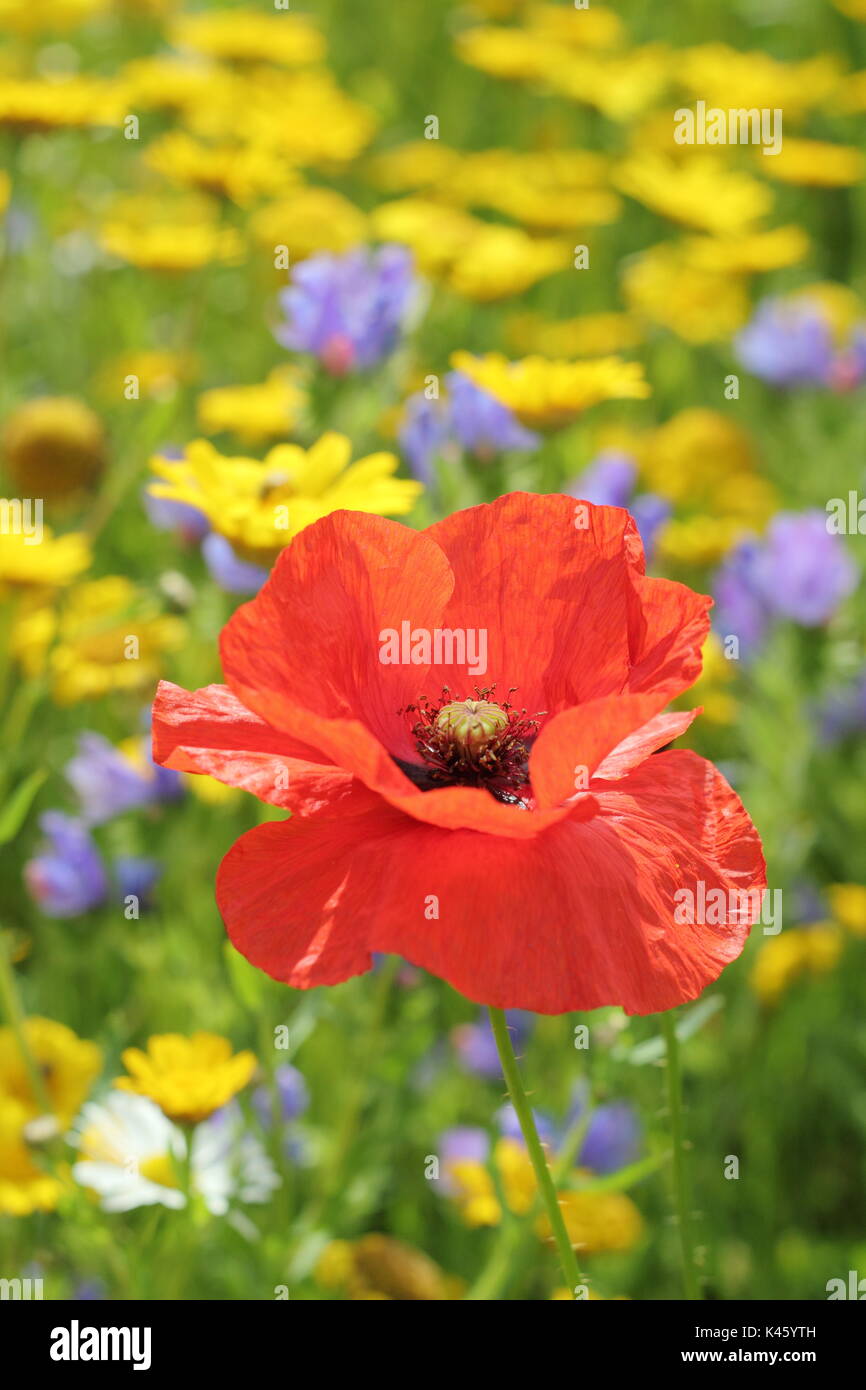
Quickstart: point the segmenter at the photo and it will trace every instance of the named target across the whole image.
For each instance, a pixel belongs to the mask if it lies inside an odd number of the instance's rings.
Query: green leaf
[[[261,1006],[267,981],[267,977],[247,961],[235,948],[228,939],[223,946],[227,969],[232,987],[237,997],[244,1006],[252,1012],[257,1012]]]
[[[703,999],[679,1019],[676,1025],[676,1035],[680,1042],[684,1041],[694,1034],[713,1016],[723,1007],[723,997],[718,994]],[[661,1060],[665,1054],[665,1044],[662,1036],[658,1035],[639,1044],[617,1059],[627,1061],[633,1065],[644,1065]]]
[[[45,780],[47,773],[42,769],[37,769],[26,778],[10,795],[0,814],[0,845],[4,845],[11,841],[18,832],[25,820],[37,792]]]

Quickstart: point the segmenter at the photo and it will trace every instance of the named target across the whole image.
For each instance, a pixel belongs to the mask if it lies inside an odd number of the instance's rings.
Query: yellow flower
[[[48,670],[54,700],[62,706],[120,691],[137,690],[156,681],[163,672],[163,653],[180,648],[186,639],[186,626],[180,618],[156,612],[151,598],[124,577],[111,576],[76,586],[62,605],[35,604],[18,615],[12,630],[11,651],[27,674],[34,677]]]
[[[198,360],[192,354],[160,350],[144,350],[122,354],[107,363],[99,370],[95,380],[96,387],[102,396],[115,401],[123,399],[130,385],[130,378],[135,378],[139,397],[167,402],[173,398],[179,386],[195,379],[200,370]]]
[[[67,586],[90,566],[92,558],[88,539],[81,533],[73,533],[55,538],[50,527],[43,526],[41,539],[38,544],[29,543],[34,537],[23,534],[7,533],[0,534],[0,594],[9,586],[38,590]]]
[[[229,73],[215,82],[207,102],[190,101],[184,108],[184,122],[193,134],[216,142],[243,142],[269,150],[296,166],[324,163],[341,163],[355,159],[369,141],[376,128],[376,118],[366,106],[343,93],[328,70],[311,69],[289,74],[274,68],[255,69],[250,76]]]
[[[183,131],[170,131],[161,136],[148,147],[144,155],[144,163],[176,185],[228,198],[243,206],[263,195],[272,195],[289,185],[297,175],[286,158],[260,145],[233,143],[212,144],[198,140]]]
[[[637,1243],[643,1233],[643,1221],[639,1211],[630,1198],[624,1193],[570,1190],[559,1193],[559,1204],[570,1240],[578,1252],[591,1254],[606,1251],[618,1251],[630,1249]],[[552,1238],[549,1220],[545,1214],[538,1218],[538,1231],[546,1240]]]
[[[0,217],[4,216],[11,196],[11,181],[8,174],[5,170],[0,170]]]
[[[326,188],[299,186],[279,200],[261,207],[251,215],[249,226],[253,238],[274,255],[277,247],[286,246],[292,264],[320,251],[342,251],[364,242],[367,234],[366,216],[339,192]]]
[[[786,225],[774,229],[733,235],[686,238],[681,244],[683,253],[694,266],[705,271],[722,275],[734,275],[758,273],[787,267],[798,263],[804,259],[810,248],[810,240],[803,229],[795,225]]]
[[[233,804],[241,798],[243,794],[239,788],[229,786],[208,775],[183,773],[182,776],[184,783],[197,800],[211,807],[216,807]]]
[[[627,304],[632,312],[669,329],[688,342],[698,344],[729,338],[748,319],[749,303],[742,279],[734,275],[707,270],[694,265],[680,247],[672,243],[661,243],[630,259],[623,269],[623,290]]]
[[[63,1130],[69,1125],[83,1102],[102,1065],[101,1052],[95,1044],[81,1039],[69,1028],[56,1021],[40,1017],[29,1017],[23,1024],[24,1037],[34,1062],[39,1069],[53,1114]],[[0,1028],[0,1095],[16,1100],[24,1108],[26,1120],[36,1118],[42,1111],[13,1030],[8,1027]]]
[[[455,292],[473,300],[484,302],[521,293],[527,288],[550,275],[568,268],[572,265],[572,248],[566,241],[554,238],[534,239],[520,229],[480,223],[475,234],[466,247],[459,251],[445,281]]]
[[[573,319],[558,321],[549,321],[534,313],[524,313],[509,319],[505,327],[506,336],[511,346],[521,353],[534,353],[555,357],[603,356],[638,347],[644,336],[638,324],[631,316],[621,313],[606,313],[586,314]]]
[[[375,237],[384,241],[399,242],[411,247],[421,271],[433,275],[444,274],[464,249],[469,246],[486,225],[463,210],[446,206],[424,198],[406,198],[379,205],[370,215],[371,228]]]
[[[810,110],[836,92],[841,78],[841,63],[835,56],[825,55],[799,62],[780,61],[759,50],[739,51],[721,43],[713,43],[677,52],[677,79],[694,98],[705,100],[707,107],[720,107],[725,110],[745,108],[783,108],[785,125],[796,123]],[[768,165],[774,161],[769,155],[763,162]]]
[[[694,407],[676,413],[671,419],[655,429],[642,447],[642,477],[650,491],[657,491],[677,504],[696,496],[715,500],[717,487],[729,476],[753,473],[757,461],[754,445],[748,432],[729,416],[719,411]]]
[[[677,564],[705,565],[717,562],[744,534],[762,531],[779,504],[773,486],[757,472],[757,457],[749,434],[729,416],[709,409],[692,408],[676,414],[637,445],[642,480],[649,490],[669,499],[682,512],[668,520],[657,534],[656,547],[660,559]]]
[[[66,128],[79,128],[95,126],[117,126],[122,118],[125,101],[124,94],[117,83],[93,78],[70,76],[61,81],[0,77],[0,127],[5,126],[20,134],[29,134]]]
[[[0,0],[0,29],[5,33],[13,32],[19,35],[38,35],[44,33],[54,33],[76,29],[95,16],[103,13],[110,8],[110,0]]]
[[[579,48],[604,49],[617,47],[626,35],[623,22],[613,10],[596,4],[594,0],[591,7],[585,6],[578,12],[576,7],[567,7],[550,3],[530,4],[527,23],[531,32],[548,37],[553,43],[571,45]]]
[[[281,367],[271,372],[264,383],[244,386],[214,388],[199,396],[196,405],[198,422],[205,433],[213,435],[228,430],[249,443],[292,433],[305,400],[305,394],[299,386],[299,374],[293,367]]]
[[[839,883],[831,886],[826,892],[830,903],[833,920],[858,937],[866,937],[866,886],[855,883]]]
[[[818,282],[809,285],[790,297],[795,301],[804,300],[817,307],[830,328],[836,345],[840,347],[846,346],[852,330],[858,326],[864,315],[863,307],[857,294],[845,285],[829,282]]]
[[[474,1159],[454,1158],[446,1163],[446,1172],[452,1194],[465,1224],[470,1228],[498,1225],[503,1215],[493,1175],[485,1164]],[[515,1214],[525,1215],[532,1209],[537,1193],[537,1187],[531,1161],[524,1146],[511,1138],[500,1138],[493,1147],[492,1160],[508,1209]]]
[[[750,983],[757,996],[764,1004],[773,1005],[796,980],[807,974],[824,974],[834,968],[841,954],[843,943],[843,931],[829,922],[786,930],[764,942],[750,974]]]
[[[658,154],[644,152],[623,162],[614,173],[614,181],[622,191],[664,217],[718,235],[733,235],[748,230],[771,209],[773,196],[768,187],[747,174],[729,169],[718,155],[700,153],[685,161],[677,161]]]
[[[59,1180],[35,1164],[25,1139],[25,1127],[31,1116],[24,1104],[0,1091],[0,1215],[27,1216],[36,1211],[49,1211],[55,1208],[62,1191],[62,1185]]]
[[[455,51],[460,60],[494,77],[505,80],[536,80],[544,77],[556,55],[555,45],[541,33],[532,34],[521,28],[502,28],[495,26],[480,26],[462,31],[455,40]]]
[[[866,171],[866,160],[859,148],[822,141],[786,137],[778,155],[761,160],[762,171],[770,178],[797,185],[819,187],[846,187],[861,183]]]
[[[176,56],[158,55],[134,60],[120,69],[120,78],[127,94],[129,111],[168,110],[183,114],[204,102],[219,100],[227,87],[234,90],[233,75],[228,70],[204,65],[198,59],[184,60]]]
[[[190,49],[218,60],[273,63],[288,67],[303,66],[320,61],[325,55],[326,48],[324,38],[306,16],[283,14],[269,16],[253,9],[234,9],[202,14],[180,16],[169,25],[169,42],[182,49]]]
[[[151,494],[194,505],[207,516],[215,530],[223,534],[243,557],[266,565],[301,529],[338,508],[387,515],[401,515],[409,512],[423,489],[418,482],[394,477],[399,461],[390,453],[376,453],[351,464],[351,443],[345,436],[329,431],[307,450],[295,444],[281,444],[272,449],[263,460],[223,456],[206,440],[192,441],[181,460],[156,458],[151,466],[162,482],[150,485]]]
[[[82,401],[73,397],[39,397],[24,403],[13,410],[6,420],[0,445],[7,473],[24,495],[54,501],[65,499],[96,482],[102,473],[106,463],[106,439],[101,419]]]
[[[329,1289],[345,1289],[351,1301],[389,1300],[404,1301],[445,1301],[460,1298],[462,1291],[462,1282],[444,1273],[423,1251],[383,1234],[371,1233],[355,1241],[334,1241],[327,1246],[320,1257],[315,1270],[315,1277],[322,1286]]]
[[[569,423],[594,404],[611,399],[644,399],[650,394],[650,388],[644,379],[642,365],[613,357],[574,362],[531,356],[512,363],[496,352],[478,358],[461,350],[451,356],[452,365],[511,409],[524,424],[540,428],[557,428]]]
[[[54,1209],[64,1187],[58,1177],[48,1174],[34,1162],[28,1140],[31,1136],[28,1126],[45,1116],[43,1098],[37,1095],[12,1028],[0,1028],[0,1214],[24,1216],[38,1210],[43,1211]],[[23,1033],[33,1063],[41,1075],[49,1109],[59,1135],[67,1128],[85,1098],[102,1064],[101,1052],[94,1044],[83,1040],[63,1024],[45,1018],[33,1017],[24,1020]]]
[[[118,1078],[114,1083],[117,1088],[150,1097],[171,1120],[196,1124],[224,1105],[250,1082],[258,1063],[253,1053],[247,1050],[233,1055],[230,1041],[219,1035],[200,1031],[188,1037],[177,1034],[154,1035],[148,1041],[146,1051],[130,1047],[122,1053],[122,1062],[131,1076]]]
[[[401,146],[371,161],[371,173],[378,185],[392,192],[418,190],[441,199],[445,203],[493,209],[537,230],[558,230],[613,222],[621,211],[621,199],[607,187],[609,160],[603,155],[589,150],[550,150],[542,152],[518,152],[502,148],[465,154],[431,141],[420,140]]]
[[[671,53],[663,44],[649,44],[620,53],[601,54],[555,51],[550,59],[550,65],[544,75],[546,83],[555,91],[573,100],[597,109],[610,120],[622,123],[630,122],[655,105],[668,88],[678,55]]]
[[[131,197],[119,200],[100,228],[99,239],[104,251],[142,269],[176,272],[193,270],[215,262],[235,262],[242,257],[242,242],[235,228],[219,226],[213,206],[205,202],[192,200],[176,205],[161,199]]]
[[[366,165],[367,177],[376,188],[391,193],[422,189],[442,188],[462,167],[463,157],[460,152],[447,146],[442,141],[420,139],[404,143],[370,158]]]

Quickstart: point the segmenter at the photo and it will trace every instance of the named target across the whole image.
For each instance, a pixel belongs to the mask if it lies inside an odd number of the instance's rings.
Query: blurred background
[[[679,1020],[703,1294],[711,1299],[825,1299],[828,1281],[866,1268],[866,798],[864,603],[866,376],[863,149],[866,108],[866,5],[863,0],[591,5],[502,0],[194,6],[154,0],[0,0],[2,283],[0,405],[2,664],[0,1151],[0,1276],[40,1279],[49,1298],[552,1299],[564,1292],[482,1011],[407,962],[382,959],[368,976],[304,996],[258,974],[228,945],[212,894],[218,862],[241,832],[280,813],[208,779],[156,770],[149,756],[149,706],[160,677],[192,688],[219,680],[218,631],[299,527],[337,506],[358,506],[420,525],[518,487],[629,507],[639,524],[651,568],[716,598],[703,676],[684,704],[705,708],[684,741],[722,766],[764,838],[770,888],[782,892],[783,930],[755,928],[742,957]],[[680,1298],[658,1021],[610,1011],[510,1022],[594,1298]],[[676,143],[676,111],[781,111],[782,144]],[[325,478],[315,453],[294,493],[284,471],[329,430],[347,437],[344,462],[391,453],[376,484]],[[291,529],[261,538],[257,506],[290,500]]]

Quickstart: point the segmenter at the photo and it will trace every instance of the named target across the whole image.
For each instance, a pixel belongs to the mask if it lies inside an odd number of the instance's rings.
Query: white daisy
[[[104,1211],[119,1212],[157,1203],[179,1210],[187,1201],[177,1185],[178,1162],[183,1158],[187,1142],[183,1131],[166,1118],[149,1098],[116,1090],[99,1102],[85,1104],[68,1139],[83,1155],[71,1170],[76,1181],[99,1194]],[[233,1196],[244,1202],[264,1202],[281,1180],[259,1141],[244,1130],[244,1120],[238,1107],[230,1104],[196,1127],[192,1136],[191,1185],[214,1215],[226,1214]]]

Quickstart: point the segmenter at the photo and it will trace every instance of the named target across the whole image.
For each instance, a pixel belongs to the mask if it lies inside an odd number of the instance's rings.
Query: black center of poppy
[[[543,713],[530,718],[525,710],[515,710],[508,697],[500,703],[495,700],[495,685],[485,689],[476,688],[474,697],[455,700],[447,687],[443,688],[439,701],[432,704],[425,695],[398,713],[415,716],[411,731],[421,763],[394,760],[419,789],[426,791],[447,786],[470,786],[483,788],[501,802],[527,807],[530,795],[528,768],[529,753]]]

